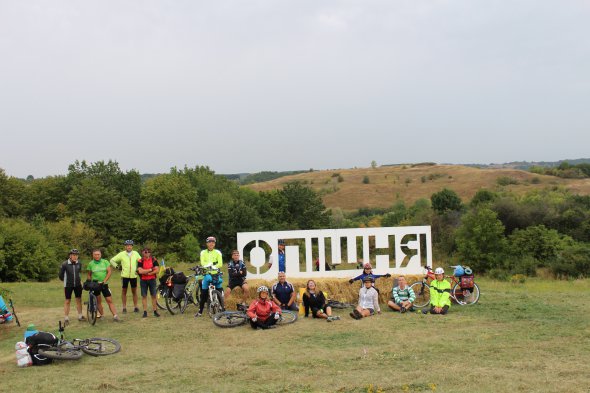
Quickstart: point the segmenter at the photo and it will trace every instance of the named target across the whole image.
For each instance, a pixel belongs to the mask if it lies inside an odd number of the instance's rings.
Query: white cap
[[[435,269],[435,274],[443,274],[445,273],[443,268],[441,267],[439,267]]]

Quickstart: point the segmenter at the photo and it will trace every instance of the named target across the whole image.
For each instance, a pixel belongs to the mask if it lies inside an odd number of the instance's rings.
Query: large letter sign
[[[302,278],[325,277],[344,278],[359,273],[357,263],[373,261],[373,271],[377,274],[421,274],[423,265],[432,265],[431,226],[411,226],[407,227],[391,227],[369,228],[306,230],[294,231],[250,232],[237,233],[237,245],[247,264],[250,278],[275,279],[278,272],[278,263],[273,263],[269,269],[269,259],[278,261],[278,240],[283,239],[286,245],[285,250],[286,273],[288,277],[298,277]]]

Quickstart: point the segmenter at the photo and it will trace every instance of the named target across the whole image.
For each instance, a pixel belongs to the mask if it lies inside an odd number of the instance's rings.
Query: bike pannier
[[[52,363],[52,359],[42,356],[38,354],[39,347],[47,347],[55,345],[58,343],[57,337],[51,333],[45,332],[39,332],[35,334],[26,338],[26,343],[28,346],[28,351],[31,356],[33,365],[44,365]]]
[[[83,289],[87,291],[91,291],[95,292],[99,290],[100,290],[100,285],[98,282],[92,281],[85,281],[83,285]]]
[[[172,290],[172,297],[176,300],[178,300],[182,298],[185,290],[186,284],[174,284],[174,286]]]
[[[172,276],[173,276],[175,272],[173,268],[169,267],[167,267],[164,272],[164,273],[160,278],[159,280],[161,285],[165,285],[167,280]]]
[[[462,289],[470,289],[474,287],[474,275],[463,275],[462,277],[461,275],[461,280],[460,285]]]
[[[175,284],[186,284],[188,280],[186,276],[183,272],[178,272],[172,275],[172,283]]]

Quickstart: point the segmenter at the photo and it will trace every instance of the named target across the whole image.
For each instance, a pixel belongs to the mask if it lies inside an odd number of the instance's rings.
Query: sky
[[[330,0],[233,0],[197,1],[117,0],[0,0],[0,167],[9,175],[19,177],[65,174],[73,161],[116,160],[123,170],[137,169],[141,173],[165,173],[172,167],[204,165],[219,173],[348,168],[400,163],[498,163],[514,161],[547,161],[590,157],[590,0]]]

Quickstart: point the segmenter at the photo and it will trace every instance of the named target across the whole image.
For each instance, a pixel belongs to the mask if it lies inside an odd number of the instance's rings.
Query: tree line
[[[206,237],[211,235],[217,237],[219,247],[226,256],[235,247],[237,232],[381,226],[430,225],[432,230],[434,260],[443,265],[462,263],[497,278],[507,278],[514,274],[534,275],[542,268],[561,278],[587,276],[590,268],[590,196],[579,196],[557,187],[528,193],[524,196],[482,189],[469,201],[462,201],[453,190],[444,189],[410,205],[398,200],[386,209],[363,208],[353,212],[343,212],[340,208],[326,209],[317,193],[300,182],[289,183],[279,190],[258,193],[240,185],[237,181],[215,173],[207,167],[173,168],[166,174],[143,177],[136,170],[122,171],[115,161],[89,163],[76,161],[69,166],[67,175],[24,180],[8,176],[0,168],[0,281],[47,280],[55,276],[55,270],[70,248],[78,248],[87,258],[93,248],[102,248],[107,256],[119,251],[123,241],[130,238],[143,246],[149,246],[170,261],[195,261]]]

